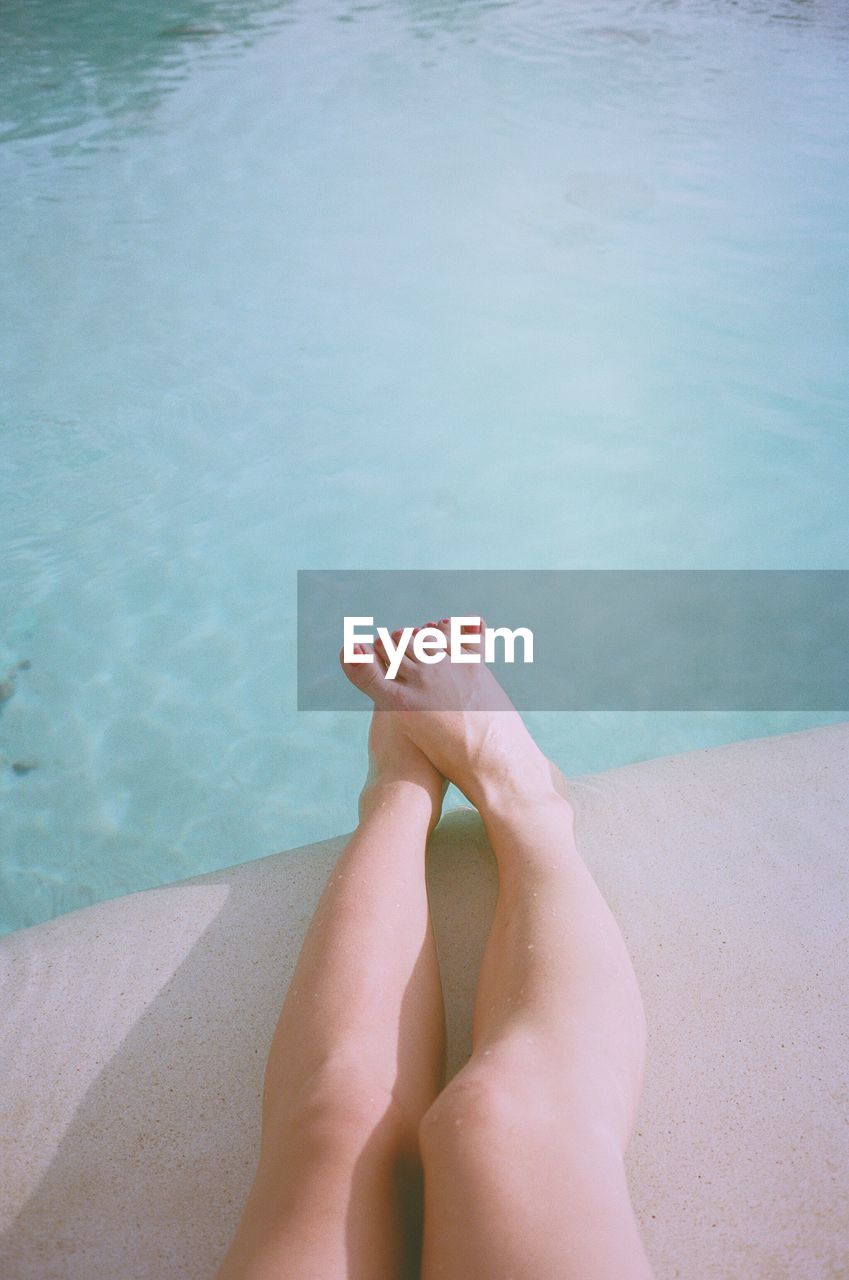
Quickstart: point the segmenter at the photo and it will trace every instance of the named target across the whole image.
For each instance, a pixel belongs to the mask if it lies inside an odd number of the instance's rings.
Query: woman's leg
[[[458,784],[480,811],[499,865],[499,896],[477,991],[471,1059],[426,1113],[420,1133],[425,1175],[424,1280],[485,1276],[489,1280],[647,1280],[651,1275],[630,1202],[623,1158],[640,1093],[644,1050],[643,1008],[635,977],[620,931],[575,847],[571,806],[555,785],[551,768],[485,666],[423,666],[409,661],[391,688],[375,669],[347,668],[349,677],[382,706],[395,706],[405,730],[444,774]]]
[[[623,1159],[640,1093],[644,1047],[643,1009],[631,964],[617,925],[574,846],[571,808],[561,795],[494,790],[480,806],[499,869],[499,895],[476,994],[472,1057],[427,1113],[421,1129],[426,1185],[424,1280],[473,1274],[524,1280],[643,1280],[651,1275],[630,1202]]]
[[[370,735],[370,773],[360,801],[360,823],[329,880],[312,921],[276,1029],[266,1070],[260,1164],[237,1232],[217,1280],[395,1280],[407,1274],[418,1275],[421,1186],[418,1125],[441,1085],[444,1066],[444,1010],[425,887],[424,862],[427,836],[438,819],[444,787],[442,777],[398,728],[395,718],[376,711]]]

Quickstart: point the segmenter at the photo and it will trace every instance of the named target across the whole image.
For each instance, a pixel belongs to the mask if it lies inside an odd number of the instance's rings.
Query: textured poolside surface
[[[845,1194],[849,1049],[846,1019],[849,906],[845,864],[849,839],[849,724],[637,764],[575,783],[579,843],[624,927],[644,991],[651,1037],[646,1092],[630,1159],[636,1203],[659,1278],[830,1280],[849,1273],[849,1214]],[[9,937],[1,943],[0,1033],[5,1046],[0,1101],[3,1109],[0,1272],[20,1280],[207,1280],[223,1251],[252,1172],[257,1140],[261,1074],[276,1015],[314,904],[342,839],[337,839],[96,906]],[[433,840],[431,886],[448,1012],[452,1071],[467,1053],[471,995],[495,890],[494,867],[474,813],[450,815]]]

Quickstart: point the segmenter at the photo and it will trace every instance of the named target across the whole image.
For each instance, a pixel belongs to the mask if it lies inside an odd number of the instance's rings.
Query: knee
[[[410,1127],[390,1088],[381,1083],[378,1077],[360,1057],[338,1054],[317,1066],[290,1097],[270,1097],[266,1099],[264,1126],[266,1145],[281,1141],[288,1147],[293,1144],[306,1154],[340,1156],[347,1150],[357,1152],[369,1141],[386,1142],[388,1146],[402,1143]]]
[[[524,1128],[532,1122],[532,1105],[523,1082],[514,1078],[499,1066],[493,1067],[469,1064],[446,1087],[424,1115],[419,1128],[419,1138],[423,1159],[436,1154],[462,1150],[472,1155],[477,1148],[492,1149],[502,1136],[514,1133],[519,1125]]]
[[[422,1154],[447,1147],[471,1152],[477,1141],[502,1147],[521,1134],[523,1141],[545,1143],[551,1127],[551,1117],[561,1111],[562,1089],[557,1070],[529,1036],[519,1034],[505,1038],[491,1048],[476,1050],[469,1061],[444,1089],[423,1117],[419,1131]]]

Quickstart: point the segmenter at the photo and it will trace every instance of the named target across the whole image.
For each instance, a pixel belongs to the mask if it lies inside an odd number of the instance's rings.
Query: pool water
[[[0,10],[0,377],[0,682],[11,672],[0,709],[0,923],[10,929],[106,897],[321,838],[351,827],[363,764],[365,715],[295,713],[295,571],[300,568],[849,568],[847,400],[849,307],[849,14],[830,0],[555,0],[433,0],[149,3],[36,0]],[[571,773],[842,718],[818,714],[542,714],[529,717],[545,748]]]

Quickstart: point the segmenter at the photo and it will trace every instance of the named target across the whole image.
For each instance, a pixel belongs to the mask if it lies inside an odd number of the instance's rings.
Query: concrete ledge
[[[820,1280],[849,1274],[849,1211],[846,1200],[849,1057],[847,1006],[849,801],[849,724],[630,766],[575,782],[579,843],[626,932],[645,996],[650,1030],[650,1057],[643,1111],[631,1155],[635,1199],[660,1279]],[[0,1008],[2,1141],[0,1273],[9,1280],[200,1280],[212,1274],[227,1242],[253,1171],[262,1069],[277,1012],[313,909],[342,837],[165,888],[118,899],[13,935],[0,942]],[[495,892],[494,868],[476,814],[461,811],[443,821],[434,839],[430,878],[448,1011],[452,1069],[465,1057],[472,992]]]

